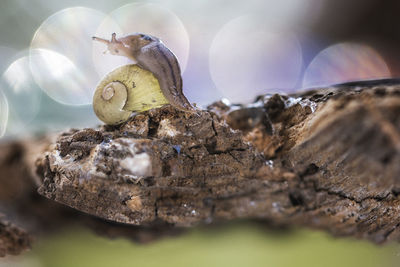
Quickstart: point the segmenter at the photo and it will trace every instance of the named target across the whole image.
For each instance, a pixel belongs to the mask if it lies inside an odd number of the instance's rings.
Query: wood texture
[[[252,105],[228,105],[222,102],[213,103],[205,110],[189,113],[167,106],[139,114],[126,123],[116,127],[104,126],[94,129],[73,130],[60,134],[55,141],[48,141],[43,153],[31,153],[36,159],[37,178],[29,177],[39,185],[38,192],[45,197],[90,215],[125,225],[120,227],[136,229],[174,229],[237,219],[258,219],[273,225],[295,225],[326,230],[335,235],[363,238],[379,243],[400,239],[400,84],[395,79],[369,82],[351,83],[325,88],[318,88],[289,96],[274,94],[259,97]],[[36,143],[31,141],[27,148]]]

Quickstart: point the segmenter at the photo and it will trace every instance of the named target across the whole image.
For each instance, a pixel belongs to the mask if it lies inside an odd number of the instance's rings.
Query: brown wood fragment
[[[161,223],[177,226],[190,226],[202,223],[240,218],[262,218],[278,224],[297,224],[325,229],[337,235],[349,235],[368,238],[377,242],[397,239],[400,213],[398,193],[400,168],[398,144],[395,133],[400,129],[400,89],[398,85],[384,85],[384,95],[381,86],[366,83],[359,86],[353,85],[325,88],[291,96],[273,95],[260,98],[258,102],[249,107],[242,106],[232,107],[219,103],[210,106],[209,111],[200,111],[196,114],[187,114],[169,106],[140,114],[127,123],[118,127],[103,127],[67,133],[60,137],[55,148],[42,157],[38,166],[46,170],[43,174],[43,183],[39,190],[44,196],[85,212],[113,221],[137,225],[149,225]],[[385,118],[385,127],[380,118]]]
[[[15,255],[30,248],[31,241],[60,230],[66,227],[72,227],[77,224],[85,226],[100,235],[112,238],[117,237],[124,237],[142,243],[149,242],[167,236],[181,234],[184,230],[162,226],[145,227],[119,224],[103,220],[80,212],[63,205],[40,196],[37,192],[37,184],[38,178],[33,170],[36,159],[42,153],[45,148],[55,141],[50,137],[37,139],[19,140],[0,144],[0,257],[7,255]],[[39,168],[37,170],[40,174],[43,170]]]
[[[125,224],[127,229],[139,226],[173,229],[243,218],[264,220],[275,225],[298,225],[327,230],[335,235],[365,238],[378,243],[400,239],[400,151],[399,147],[400,117],[400,84],[395,80],[356,83],[317,89],[291,95],[270,95],[259,97],[257,102],[249,106],[236,105],[228,106],[221,102],[214,103],[205,110],[194,113],[186,113],[169,106],[139,114],[120,126],[104,126],[94,129],[72,130],[62,134],[42,153],[35,154],[38,178],[34,179],[39,186],[39,194],[85,213],[111,221]],[[137,227],[137,232],[146,231]],[[33,166],[26,162],[29,170]]]
[[[17,255],[23,251],[29,249],[31,245],[31,237],[22,229],[5,220],[3,217],[0,217],[0,257],[4,257],[6,255]]]

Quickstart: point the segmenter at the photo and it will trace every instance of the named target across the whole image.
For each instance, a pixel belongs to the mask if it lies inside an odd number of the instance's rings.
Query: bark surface
[[[16,172],[0,179],[2,186],[11,177],[18,183],[28,186],[30,194],[38,198],[34,193],[36,185],[42,196],[100,219],[94,219],[40,198],[40,205],[52,205],[55,210],[100,222],[103,226],[92,226],[96,229],[135,229],[133,238],[142,232],[155,233],[197,225],[239,219],[260,219],[274,225],[297,225],[326,230],[335,235],[365,238],[378,243],[400,239],[400,84],[395,79],[369,82],[351,83],[325,88],[319,88],[288,96],[275,94],[260,97],[251,105],[231,105],[221,102],[214,103],[205,110],[188,113],[166,106],[136,115],[126,123],[114,127],[104,126],[94,129],[71,130],[61,134],[53,140],[42,140],[38,150],[39,141],[15,142],[14,146],[23,147],[17,156],[20,167],[17,171],[0,156],[1,169]],[[18,151],[9,144],[3,144],[11,151]],[[125,225],[111,225],[101,219]],[[36,174],[31,173],[34,164],[36,168]],[[116,231],[124,236],[125,230]],[[12,203],[24,203],[13,199]],[[1,197],[8,192],[0,192]]]

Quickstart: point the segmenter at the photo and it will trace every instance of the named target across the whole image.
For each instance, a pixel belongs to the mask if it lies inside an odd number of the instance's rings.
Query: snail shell
[[[107,124],[112,125],[117,125],[127,120],[133,112],[140,112],[159,107],[169,103],[162,92],[158,81],[152,73],[134,64],[119,67],[108,74],[103,78],[96,88],[93,99],[93,108],[98,118]]]

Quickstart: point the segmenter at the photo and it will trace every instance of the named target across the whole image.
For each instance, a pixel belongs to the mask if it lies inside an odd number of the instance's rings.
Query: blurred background
[[[216,0],[210,1],[160,0],[138,2],[122,0],[105,1],[95,0],[0,0],[0,141],[72,127],[90,127],[101,123],[92,112],[91,101],[95,86],[105,74],[120,65],[129,64],[125,58],[103,54],[105,47],[90,40],[93,35],[109,39],[113,31],[119,36],[135,32],[142,32],[158,36],[176,54],[181,64],[185,96],[202,107],[224,97],[231,102],[250,103],[258,94],[273,93],[289,93],[311,87],[322,86],[356,80],[400,77],[400,27],[398,27],[399,1],[361,0],[256,0],[238,1]],[[380,247],[361,241],[345,239],[334,239],[322,233],[300,230],[278,235],[258,228],[250,224],[240,224],[216,231],[205,229],[195,230],[187,235],[144,246],[133,244],[126,240],[106,240],[80,229],[73,229],[38,243],[31,252],[21,257],[8,257],[0,266],[134,266],[138,265],[153,266],[225,266],[399,266],[400,247],[394,244]]]

